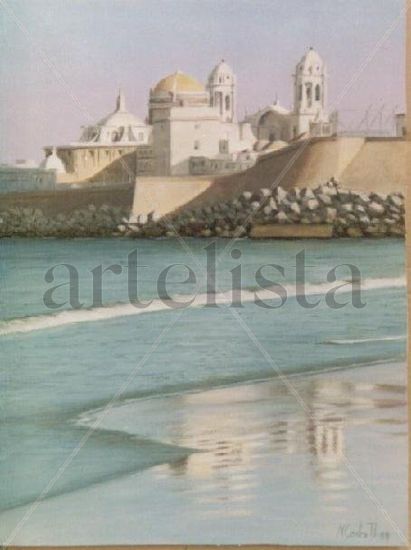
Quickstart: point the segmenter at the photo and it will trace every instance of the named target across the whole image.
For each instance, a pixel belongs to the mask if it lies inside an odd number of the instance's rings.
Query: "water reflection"
[[[172,475],[180,479],[174,490],[183,491],[191,497],[202,514],[223,513],[227,515],[250,515],[255,501],[265,484],[272,484],[280,498],[295,489],[293,476],[303,479],[319,496],[320,503],[334,511],[344,511],[355,483],[345,461],[352,459],[355,447],[346,445],[347,433],[357,429],[380,430],[386,435],[396,435],[406,421],[405,398],[405,385],[375,384],[367,382],[351,383],[348,370],[346,375],[323,375],[291,380],[304,402],[303,408],[278,380],[234,386],[173,397],[173,403],[167,403],[170,410],[166,439],[173,444],[199,450],[176,463],[156,467],[156,475],[160,477]],[[226,508],[220,508],[223,502],[230,503]]]

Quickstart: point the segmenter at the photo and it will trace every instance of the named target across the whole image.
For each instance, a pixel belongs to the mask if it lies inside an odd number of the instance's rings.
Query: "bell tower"
[[[217,64],[208,77],[207,90],[209,91],[210,99],[210,106],[217,108],[222,120],[226,122],[236,122],[236,105],[237,101],[236,92],[236,77],[231,68],[223,59],[221,62]]]
[[[327,73],[325,63],[317,52],[311,47],[297,65],[294,76],[294,112],[299,133],[309,132],[311,122],[312,123],[328,122],[327,105],[328,94],[327,85]]]

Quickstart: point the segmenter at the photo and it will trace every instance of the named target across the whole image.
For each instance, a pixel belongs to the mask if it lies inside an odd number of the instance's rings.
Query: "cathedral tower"
[[[325,63],[317,52],[311,47],[297,65],[294,77],[294,111],[296,118],[296,130],[298,134],[310,132],[310,127],[315,123],[319,123],[328,122],[327,105],[327,75]]]
[[[237,100],[236,95],[236,78],[230,66],[223,60],[212,70],[209,76],[207,86],[210,96],[210,106],[217,107],[220,114],[221,119],[226,122],[236,122],[236,104]]]

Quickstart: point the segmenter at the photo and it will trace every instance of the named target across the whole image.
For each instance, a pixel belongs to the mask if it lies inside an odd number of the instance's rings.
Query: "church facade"
[[[231,67],[223,60],[214,67],[204,85],[191,76],[179,71],[164,77],[149,91],[148,118],[144,122],[127,110],[124,95],[120,92],[113,112],[95,124],[84,127],[78,142],[56,148],[45,147],[46,157],[42,166],[57,170],[58,181],[79,181],[95,179],[109,170],[122,174],[123,181],[132,181],[137,175],[170,176],[223,174],[246,169],[253,165],[261,152],[282,146],[297,139],[313,136],[329,136],[336,132],[335,123],[327,114],[327,73],[325,64],[317,52],[311,48],[297,65],[294,77],[294,103],[292,111],[285,109],[277,101],[241,121],[237,121],[237,79]]]

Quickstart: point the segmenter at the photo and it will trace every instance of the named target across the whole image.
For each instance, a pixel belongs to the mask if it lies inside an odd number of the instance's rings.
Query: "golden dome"
[[[153,91],[154,93],[165,92],[183,93],[200,92],[205,92],[204,86],[194,78],[184,73],[179,71],[167,76],[159,81],[155,87]]]

